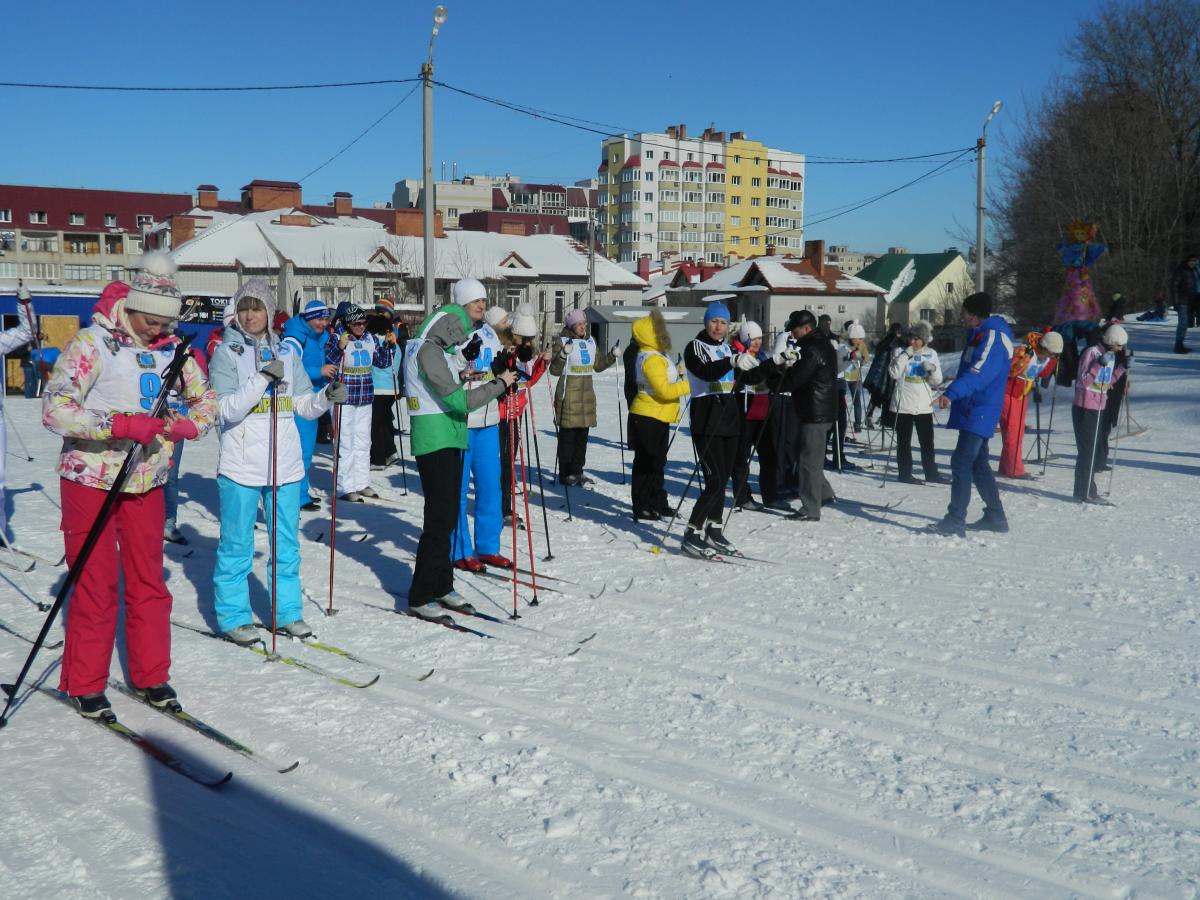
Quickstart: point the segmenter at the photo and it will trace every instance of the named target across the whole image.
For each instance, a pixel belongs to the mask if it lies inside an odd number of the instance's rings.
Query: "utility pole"
[[[984,290],[985,275],[984,270],[986,252],[985,209],[985,168],[986,130],[991,120],[1001,109],[1003,101],[997,100],[994,104],[984,123],[981,135],[977,141],[977,184],[976,263],[975,290],[979,292]]]
[[[439,4],[434,11],[434,24],[429,42],[427,61],[422,64],[420,73],[423,84],[423,250],[424,272],[424,305],[426,316],[433,311],[435,303],[436,274],[434,232],[436,205],[434,193],[433,171],[433,44],[441,26],[447,19],[447,9]]]

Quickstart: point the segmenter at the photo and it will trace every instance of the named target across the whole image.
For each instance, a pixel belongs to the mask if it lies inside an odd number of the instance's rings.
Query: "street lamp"
[[[1002,107],[1002,101],[996,100],[983,125],[981,135],[977,141],[977,203],[976,270],[975,287],[976,291],[984,291],[985,226],[985,163],[986,131],[989,123]]]
[[[421,76],[423,83],[423,196],[424,307],[427,315],[434,309],[436,276],[434,246],[434,218],[436,208],[433,179],[433,43],[441,27],[447,20],[447,8],[438,4],[433,13],[434,23],[429,42],[427,61],[421,65]]]

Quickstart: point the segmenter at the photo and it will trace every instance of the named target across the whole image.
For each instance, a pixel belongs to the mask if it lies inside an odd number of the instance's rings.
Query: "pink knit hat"
[[[573,328],[578,324],[586,322],[586,313],[581,309],[573,309],[566,314],[564,321],[566,327]]]

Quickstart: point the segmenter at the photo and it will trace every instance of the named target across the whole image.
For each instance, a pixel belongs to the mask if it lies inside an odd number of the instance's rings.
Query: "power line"
[[[422,80],[416,77],[403,79],[384,79],[364,81],[283,85],[221,86],[175,86],[89,85],[13,82],[0,82],[0,87],[45,90],[165,93],[174,92],[244,92],[267,91],[290,91],[343,88],[411,83]]]
[[[380,116],[352,140],[332,156],[298,180],[301,183],[324,168],[351,148],[360,140],[409,99],[415,92],[420,84],[414,84],[407,94]],[[409,79],[418,83],[421,79]]]

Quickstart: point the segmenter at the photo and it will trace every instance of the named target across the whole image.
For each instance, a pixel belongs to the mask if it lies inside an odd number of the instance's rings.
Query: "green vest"
[[[453,393],[438,398],[443,412],[409,417],[412,453],[414,457],[449,448],[465,450],[467,446],[467,400],[465,388],[460,385]],[[415,336],[407,343],[406,356],[412,354],[412,368],[417,378],[424,379],[424,374],[416,360],[416,354],[426,341],[428,331],[435,321],[446,315],[455,316],[461,320],[464,332],[469,328],[470,322],[465,309],[455,304],[447,304],[432,312],[420,325]],[[406,383],[410,383],[409,368],[406,364]],[[453,356],[453,352],[446,352],[447,357]]]

